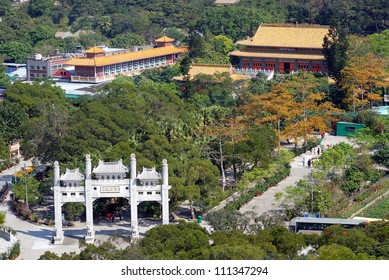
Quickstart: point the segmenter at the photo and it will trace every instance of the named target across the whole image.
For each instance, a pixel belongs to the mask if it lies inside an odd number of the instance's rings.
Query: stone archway
[[[54,244],[62,244],[64,239],[62,224],[62,204],[69,202],[83,202],[86,209],[86,225],[87,229],[85,237],[86,242],[90,243],[94,242],[95,234],[93,223],[93,200],[104,197],[119,197],[126,198],[130,201],[131,209],[131,228],[133,237],[139,237],[138,222],[138,203],[145,201],[156,201],[162,204],[162,220],[163,224],[169,224],[169,204],[168,191],[172,187],[168,185],[168,165],[165,159],[162,162],[162,175],[153,168],[143,168],[142,172],[136,175],[136,159],[134,154],[131,154],[130,170],[125,166],[122,164],[122,160],[115,162],[107,162],[99,161],[99,165],[92,170],[92,165],[90,156],[86,154],[86,170],[85,175],[81,174],[78,168],[73,170],[66,169],[66,172],[60,176],[59,165],[58,161],[54,163],[54,190],[55,232],[53,238]],[[125,178],[129,170],[130,172],[130,178]]]

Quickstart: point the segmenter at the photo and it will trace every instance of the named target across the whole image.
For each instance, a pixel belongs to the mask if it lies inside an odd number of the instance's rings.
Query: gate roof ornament
[[[71,170],[67,168],[66,167],[66,171],[62,176],[61,174],[60,180],[63,181],[81,181],[85,179],[84,175],[79,172],[79,168],[78,168]]]
[[[122,160],[120,160],[117,162],[105,162],[101,160],[99,160],[99,165],[93,169],[93,173],[98,174],[96,175],[103,174],[124,174],[128,172],[129,171],[128,167],[124,166],[122,162]]]

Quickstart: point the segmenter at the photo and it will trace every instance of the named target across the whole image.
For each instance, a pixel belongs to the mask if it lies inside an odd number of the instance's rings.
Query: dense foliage
[[[253,234],[245,234],[240,230],[217,231],[210,235],[199,225],[192,223],[181,223],[173,225],[166,225],[149,230],[145,237],[123,249],[119,249],[115,246],[116,242],[115,238],[109,242],[105,242],[100,245],[82,245],[80,254],[68,253],[58,256],[54,253],[46,252],[39,259],[44,260],[64,259],[111,260],[127,259],[134,260],[138,259],[195,260],[308,260],[373,260],[377,259],[386,260],[389,256],[386,240],[389,236],[389,226],[387,221],[369,223],[363,229],[346,229],[339,226],[332,226],[327,228],[323,235],[306,235],[291,233],[285,227],[277,226],[260,230]],[[302,253],[309,245],[311,249]]]
[[[312,23],[329,25],[335,22],[347,32],[355,34],[368,34],[381,32],[388,28],[388,9],[386,1],[351,0],[333,1],[324,1],[306,0],[302,1],[288,0],[242,0],[237,5],[213,6],[213,0],[178,1],[114,0],[82,0],[67,1],[35,0],[22,3],[18,7],[11,6],[11,0],[1,0],[0,5],[0,15],[3,19],[0,23],[0,53],[9,62],[24,62],[25,57],[33,53],[53,54],[55,49],[59,49],[65,52],[74,52],[78,45],[88,48],[95,44],[106,44],[117,47],[127,47],[147,43],[151,43],[164,32],[178,41],[182,42],[187,33],[196,30],[200,34],[225,35],[234,41],[253,35],[261,22],[272,23]],[[70,31],[74,33],[80,30],[94,30],[90,33],[59,40],[55,39],[54,34],[58,31]],[[383,52],[385,47],[376,45],[377,40],[373,37],[377,51]]]

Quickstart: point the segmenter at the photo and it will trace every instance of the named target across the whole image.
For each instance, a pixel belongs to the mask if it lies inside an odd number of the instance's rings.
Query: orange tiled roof
[[[85,53],[91,53],[95,54],[99,53],[103,53],[106,52],[102,49],[95,46],[91,48],[86,51]]]
[[[174,41],[175,40],[171,38],[164,35],[164,36],[155,40],[155,42],[162,43],[170,43]]]
[[[324,60],[325,58],[323,54],[310,54],[290,53],[277,53],[257,52],[250,52],[238,51],[234,51],[229,54],[233,56],[246,57],[267,58],[296,59],[317,60]]]
[[[172,54],[181,53],[185,53],[189,50],[186,48],[180,48],[173,46],[163,47],[155,48],[133,52],[129,52],[125,53],[109,55],[93,58],[74,58],[67,62],[66,65],[83,66],[102,66],[130,61],[155,57]]]
[[[251,38],[246,40],[238,41],[237,44],[249,46],[258,46],[281,47],[304,48],[322,48],[324,36],[328,33],[329,26],[310,25],[282,24],[261,24],[258,28],[256,34]]]

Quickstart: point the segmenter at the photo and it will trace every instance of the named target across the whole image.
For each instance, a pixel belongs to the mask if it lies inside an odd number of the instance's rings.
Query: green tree
[[[40,41],[44,40],[47,41],[54,38],[55,33],[52,27],[45,25],[36,25],[29,33],[33,43],[35,44]]]
[[[63,210],[66,214],[67,220],[72,221],[77,217],[79,217],[84,213],[85,209],[85,207],[83,203],[78,203],[65,203],[63,206]]]
[[[27,10],[28,8],[28,14],[32,17],[37,17],[41,16],[46,13],[50,11],[54,8],[54,2],[51,0],[30,0],[28,3]]]
[[[22,200],[26,202],[26,187],[27,189],[27,194],[29,206],[35,205],[42,201],[43,197],[40,191],[40,185],[39,181],[35,179],[32,175],[27,175],[23,177],[22,177],[19,183],[14,184],[12,188],[12,190],[17,200]]]
[[[0,103],[0,129],[1,133],[0,134],[6,142],[10,143],[14,140],[22,138],[23,132],[22,127],[27,119],[27,115],[17,104],[5,101]]]
[[[165,225],[153,228],[146,232],[146,236],[139,241],[142,249],[145,253],[149,254],[152,259],[187,259],[194,250],[209,247],[208,235],[204,228],[195,223],[189,223],[181,222],[176,225]]]
[[[2,64],[3,62],[3,60],[1,56],[0,57],[0,88],[5,88],[11,85],[11,82],[9,78],[5,73],[6,73],[6,66]]]
[[[329,30],[328,36],[325,36],[323,46],[327,64],[328,66],[329,75],[333,78],[338,82],[342,79],[341,71],[346,65],[348,59],[347,52],[349,45],[346,32],[344,29],[338,26],[331,26]]]
[[[146,44],[145,40],[144,40],[143,36],[132,33],[125,33],[117,36],[113,39],[112,40],[112,46],[118,48],[129,48],[133,46],[142,46]]]
[[[0,45],[0,55],[1,53],[4,57],[5,62],[19,63],[25,63],[25,58],[32,54],[31,53],[32,49],[31,45],[27,42],[25,42],[9,41]]]
[[[356,260],[357,258],[353,251],[349,248],[338,244],[333,243],[335,244],[325,245],[323,246],[318,249],[318,253],[319,257],[317,257],[321,260]]]
[[[11,8],[12,2],[11,0],[0,0],[0,16],[4,16],[7,15],[7,14]]]
[[[376,33],[368,36],[368,40],[369,39],[376,54],[378,54],[389,58],[389,29],[388,29],[386,30],[385,30],[381,33]]]

